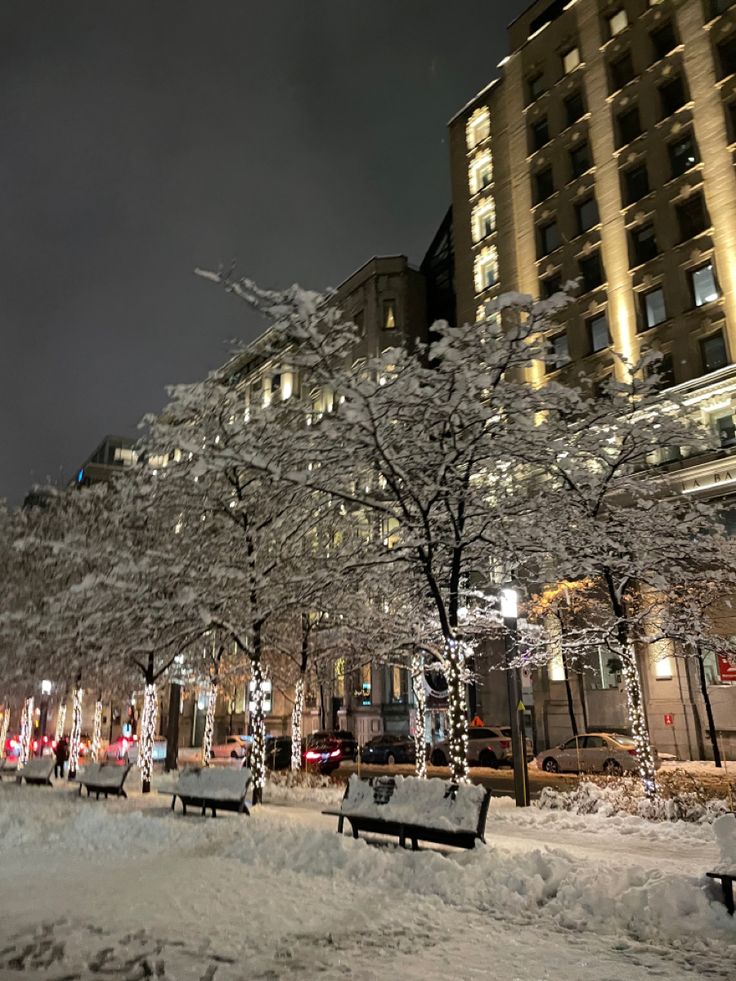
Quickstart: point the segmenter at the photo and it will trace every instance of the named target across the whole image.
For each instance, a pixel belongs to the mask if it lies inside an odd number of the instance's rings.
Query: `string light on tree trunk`
[[[622,674],[627,697],[628,715],[632,729],[632,736],[635,743],[637,764],[644,791],[648,798],[653,799],[657,796],[656,773],[651,743],[643,707],[640,675],[634,650],[630,650],[622,659]]]
[[[69,750],[69,779],[72,779],[76,774],[81,744],[82,709],[82,705],[84,690],[80,687],[76,687],[73,693],[72,714],[72,723]]]
[[[302,765],[301,748],[302,728],[302,724],[304,700],[304,680],[300,677],[296,683],[295,690],[295,698],[292,710],[292,731],[291,770],[296,771],[300,770]]]
[[[21,721],[20,744],[18,767],[21,770],[28,762],[31,755],[31,743],[33,727],[34,703],[33,697],[25,699]]]
[[[141,775],[141,788],[143,793],[150,793],[153,768],[153,750],[157,719],[157,711],[158,707],[155,684],[147,684],[145,687],[139,739],[138,765]]]
[[[468,783],[469,773],[467,760],[468,742],[468,727],[466,707],[466,679],[465,650],[464,645],[454,638],[447,638],[445,644],[445,672],[448,688],[448,734],[447,745],[452,778],[454,782]]]
[[[102,721],[103,703],[99,699],[95,704],[95,709],[93,725],[93,734],[90,752],[92,761],[95,762],[97,761],[101,746],[101,737]]]
[[[10,708],[6,705],[3,711],[2,718],[0,722],[0,759],[4,758],[5,754],[5,748],[8,736],[10,717]]]
[[[426,731],[425,727],[426,711],[426,691],[424,679],[424,659],[422,655],[416,654],[411,657],[411,677],[416,709],[416,716],[414,733],[415,755],[415,768],[416,776],[420,778],[426,778],[427,773],[426,754]]]
[[[259,660],[254,660],[252,664],[253,694],[252,692],[253,740],[251,752],[251,768],[253,779],[253,804],[261,802],[266,777],[265,758],[265,681],[262,666]]]
[[[202,762],[203,766],[208,766],[211,758],[213,741],[216,704],[217,698],[217,682],[211,679],[206,702],[206,712],[202,751]]]
[[[66,701],[65,701],[59,705],[55,730],[55,742],[58,743],[63,737],[65,725],[67,709]]]

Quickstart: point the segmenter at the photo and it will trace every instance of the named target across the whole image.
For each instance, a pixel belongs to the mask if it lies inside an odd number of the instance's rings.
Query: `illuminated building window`
[[[490,135],[490,118],[489,111],[483,107],[474,112],[468,121],[466,129],[466,138],[467,148],[470,150],[474,149],[480,143]]]
[[[571,72],[581,64],[581,60],[579,48],[576,46],[567,51],[562,58],[563,73],[568,74]]]
[[[667,319],[667,313],[664,292],[661,286],[640,294],[641,325],[643,330],[647,330],[663,322]]]
[[[487,152],[478,156],[472,161],[469,172],[470,182],[470,191],[473,195],[491,184],[493,179],[493,168],[491,154]]]
[[[548,167],[543,170],[538,172],[534,176],[534,197],[535,203],[540,203],[550,197],[555,189],[552,167]]]
[[[648,261],[657,256],[659,251],[653,224],[647,224],[633,229],[630,234],[631,252],[631,266],[637,266]]]
[[[387,517],[382,520],[382,540],[385,547],[392,550],[399,542],[399,523],[397,519],[393,517]]]
[[[610,92],[618,91],[635,78],[635,72],[631,52],[627,52],[609,64],[610,85],[609,86]]]
[[[361,704],[365,706],[371,705],[372,697],[372,675],[371,664],[368,663],[361,666],[360,673],[360,696]]]
[[[638,201],[650,192],[650,188],[646,163],[642,163],[625,171],[623,175],[624,192],[625,204],[629,205]]]
[[[685,105],[688,99],[684,83],[681,76],[677,76],[658,88],[661,108],[661,117],[665,118],[673,114]]]
[[[498,261],[497,250],[492,247],[483,250],[475,259],[475,287],[476,293],[480,293],[496,284],[498,280]]]
[[[588,292],[602,285],[604,281],[604,276],[600,253],[600,250],[596,250],[587,256],[580,257],[578,261],[581,283],[581,289],[583,293]]]
[[[709,262],[689,272],[689,278],[691,294],[694,306],[699,307],[714,301],[719,298],[719,291],[716,282],[712,262]]]
[[[676,205],[676,214],[680,231],[681,241],[686,241],[704,232],[709,227],[710,222],[702,193],[692,194],[684,201]]]
[[[563,367],[570,361],[569,348],[569,340],[566,332],[562,332],[550,338],[549,341],[551,348],[549,359],[546,366],[547,371],[553,371]]]
[[[393,330],[397,328],[396,309],[396,304],[394,300],[384,300],[383,305],[383,319],[382,321],[384,330]]]
[[[716,371],[726,366],[729,362],[726,347],[725,339],[722,331],[719,331],[701,340],[700,345],[703,368],[705,373]]]
[[[572,176],[575,178],[579,177],[584,173],[589,170],[592,165],[592,161],[589,143],[586,141],[570,150],[570,163]]]
[[[495,203],[491,197],[483,200],[474,208],[472,216],[472,230],[474,242],[478,242],[490,235],[496,229],[496,222]]]
[[[677,45],[677,40],[672,22],[668,21],[650,34],[654,61],[659,60],[663,58],[673,50]]]
[[[618,115],[616,120],[618,132],[618,146],[619,148],[631,142],[642,134],[642,130],[638,106],[635,106]]]
[[[626,10],[622,8],[608,16],[608,29],[609,37],[613,37],[623,32],[628,25],[628,18]]]
[[[538,248],[540,257],[545,256],[560,246],[561,240],[558,227],[556,222],[553,221],[538,228]]]
[[[581,91],[577,91],[564,100],[567,125],[571,126],[585,115],[585,106],[583,96]]]
[[[334,664],[334,694],[336,698],[344,698],[345,690],[345,662],[344,658],[338,658]]]
[[[668,144],[668,152],[670,161],[672,177],[679,177],[699,162],[699,155],[696,141],[693,132],[689,131]]]
[[[588,320],[587,325],[589,347],[590,353],[596,353],[610,346],[611,341],[606,311]]]
[[[406,703],[408,696],[408,672],[400,666],[395,665],[390,668],[390,701],[393,703]]]

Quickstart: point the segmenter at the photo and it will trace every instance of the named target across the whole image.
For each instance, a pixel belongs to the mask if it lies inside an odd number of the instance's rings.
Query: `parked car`
[[[106,750],[106,759],[120,762],[133,764],[137,762],[139,753],[137,736],[131,737],[120,735],[118,739],[110,743]],[[165,737],[155,737],[153,745],[153,762],[165,761],[167,744]]]
[[[468,764],[486,767],[513,766],[512,736],[510,726],[471,726],[468,731]],[[449,753],[445,741],[440,741],[433,748],[430,757],[431,764],[435,766],[447,766],[449,759]],[[531,740],[525,739],[527,760],[533,758],[533,749]]]
[[[411,737],[397,734],[384,733],[369,740],[361,749],[361,761],[368,764],[393,765],[399,763],[414,763],[416,758],[414,741]]]
[[[267,737],[265,747],[267,768],[273,770],[284,770],[291,768],[292,748],[292,739],[288,736]]]
[[[315,771],[324,774],[329,774],[338,768],[343,758],[342,748],[337,740],[332,738],[308,741],[304,753],[303,760],[305,769]]]
[[[566,772],[596,772],[611,775],[620,775],[626,772],[634,772],[638,769],[635,740],[630,736],[618,733],[598,732],[585,734],[574,737],[557,747],[543,751],[536,757],[539,768],[549,773]],[[660,761],[657,752],[653,750],[655,767],[659,769]]]
[[[213,745],[211,751],[211,756],[215,758],[221,758],[244,759],[248,754],[249,749],[248,742],[248,737],[241,735],[234,735],[227,737],[223,743]]]
[[[342,758],[348,760],[355,760],[357,753],[357,742],[353,734],[345,730],[321,730],[312,733],[307,739],[307,746],[323,742],[327,740],[336,740],[341,748]]]

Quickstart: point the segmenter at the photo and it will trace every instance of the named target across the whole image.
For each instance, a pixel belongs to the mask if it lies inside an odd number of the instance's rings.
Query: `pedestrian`
[[[64,771],[65,763],[69,755],[68,743],[67,738],[62,736],[58,741],[55,748],[55,756],[54,777],[64,777]]]

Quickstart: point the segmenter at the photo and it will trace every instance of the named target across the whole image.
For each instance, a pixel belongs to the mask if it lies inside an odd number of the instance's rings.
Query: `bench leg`
[[[174,811],[175,809],[176,795],[172,795],[171,808],[170,806],[171,811]],[[123,793],[124,795],[124,790]]]
[[[412,851],[417,851],[418,849],[418,842],[416,838],[412,838]]]
[[[127,794],[124,789],[121,789],[120,792],[120,796],[121,796],[126,799],[127,799]]]
[[[344,827],[344,816],[340,815],[338,819],[337,833],[342,835]]]
[[[215,818],[216,816],[216,808],[214,807],[211,808],[212,813],[212,817]]]
[[[78,796],[81,796],[83,787],[81,783],[79,785]]]
[[[721,882],[723,897],[728,913],[733,917],[735,910],[734,896],[733,889],[733,879],[724,877]]]
[[[187,812],[186,807],[186,803],[182,798],[182,806],[183,814],[185,817]]]
[[[401,848],[405,848],[406,844],[406,838],[404,833],[402,832],[399,836],[399,845]]]

